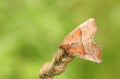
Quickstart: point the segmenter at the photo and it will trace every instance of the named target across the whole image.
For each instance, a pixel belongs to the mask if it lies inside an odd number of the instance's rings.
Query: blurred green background
[[[54,54],[54,53],[57,49],[57,47],[68,33],[77,26],[86,20],[92,17],[96,18],[96,23],[99,29],[99,30],[96,35],[95,38],[96,43],[100,45],[102,48],[102,55],[103,63],[99,64],[82,59],[78,58],[75,58],[67,67],[66,71],[62,74],[58,76],[57,76],[53,79],[120,79],[120,0],[0,0],[0,79],[38,79],[38,73],[43,64],[51,60]]]

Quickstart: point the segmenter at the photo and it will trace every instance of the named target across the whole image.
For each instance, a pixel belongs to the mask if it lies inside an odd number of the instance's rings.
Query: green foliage
[[[116,0],[0,0],[0,79],[38,79],[38,74],[39,70],[45,62],[50,61],[52,58],[54,53],[57,49],[57,47],[63,39],[65,36],[67,34],[74,28],[84,21],[91,17],[94,17],[98,26],[99,30],[97,34],[96,33],[95,41],[101,46],[103,50],[102,53],[103,63],[99,64],[94,63],[92,62],[77,58],[71,62],[68,66],[68,67],[64,73],[60,75],[55,77],[54,79],[120,79],[120,54],[119,50],[120,44],[119,39],[120,41],[120,21],[119,23],[120,17],[120,1]]]

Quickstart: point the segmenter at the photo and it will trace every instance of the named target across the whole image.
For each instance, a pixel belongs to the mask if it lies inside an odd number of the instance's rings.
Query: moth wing
[[[60,45],[59,47],[63,49],[68,53],[76,56],[79,55],[84,55],[85,54],[82,43],[82,38],[81,34],[82,36],[80,27],[74,30],[68,34]],[[78,55],[75,54],[76,52],[77,54]]]
[[[97,31],[97,27],[95,23],[95,19],[92,18],[88,20],[81,25],[82,37],[83,46],[85,50],[86,55],[85,58],[85,59],[100,63],[102,61],[100,55],[101,57],[101,48],[94,43],[93,38],[95,34]]]

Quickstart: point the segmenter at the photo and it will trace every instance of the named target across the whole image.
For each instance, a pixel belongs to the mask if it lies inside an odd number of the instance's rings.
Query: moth
[[[63,49],[64,51],[71,55],[75,56],[88,60],[99,63],[102,62],[101,55],[101,48],[97,45],[95,43],[93,39],[95,34],[97,31],[97,27],[95,21],[95,19],[93,18],[91,18],[89,19],[82,24],[80,25],[67,35],[59,46],[59,48]]]

